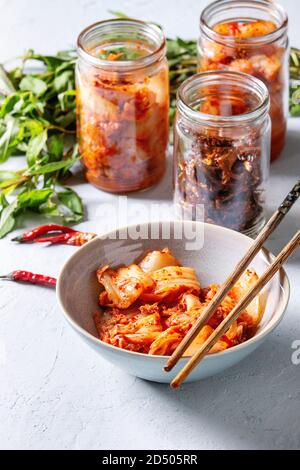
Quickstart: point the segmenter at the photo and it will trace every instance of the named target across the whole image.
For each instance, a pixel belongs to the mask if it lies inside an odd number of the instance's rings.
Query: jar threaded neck
[[[177,94],[177,107],[186,118],[198,122],[205,122],[206,125],[219,125],[230,126],[239,125],[242,123],[254,121],[266,115],[269,110],[269,93],[265,84],[260,80],[252,76],[239,72],[215,71],[213,72],[207,72],[199,73],[186,80],[180,87]],[[255,99],[252,109],[242,114],[226,116],[203,113],[193,106],[201,96],[205,98],[205,91],[211,87],[220,88],[220,92],[226,90],[227,85],[232,93],[241,94],[252,94]]]
[[[252,46],[251,45],[272,43],[287,33],[288,21],[287,15],[283,7],[275,2],[267,0],[217,0],[207,6],[202,12],[200,18],[200,30],[211,39],[227,46],[231,44],[235,47],[239,44]],[[240,21],[266,20],[273,21],[277,27],[275,31],[261,36],[242,38],[220,34],[214,30],[214,26],[219,23],[231,21]]]
[[[129,71],[139,69],[152,64],[164,58],[166,49],[166,41],[163,31],[159,26],[141,21],[132,19],[112,19],[98,22],[88,27],[81,32],[77,41],[77,47],[78,55],[93,66],[112,71],[117,70]],[[145,55],[134,60],[123,60],[113,61],[100,58],[93,52],[103,44],[107,45],[119,43],[135,44],[134,42],[144,45],[147,52]]]

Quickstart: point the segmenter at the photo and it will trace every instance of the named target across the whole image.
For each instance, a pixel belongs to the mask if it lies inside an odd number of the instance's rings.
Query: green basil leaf
[[[22,126],[26,132],[27,131],[30,135],[32,137],[37,136],[37,135],[42,133],[45,127],[45,123],[37,119],[33,119],[30,118],[26,119],[22,122]]]
[[[10,171],[6,170],[8,171],[2,170],[4,171],[0,171],[0,183],[2,183],[8,181],[8,180],[18,178],[18,176],[16,172]],[[1,194],[0,192],[0,196],[1,198]]]
[[[81,198],[71,188],[67,188],[66,190],[58,193],[58,198],[59,200],[67,210],[64,216],[64,220],[69,223],[70,222],[80,222],[83,218],[84,210]]]
[[[291,106],[290,110],[291,116],[295,117],[299,117],[300,115],[300,103],[299,105],[295,105]]]
[[[40,154],[42,150],[46,143],[48,134],[47,129],[45,129],[39,134],[31,138],[28,144],[28,146],[26,156],[27,162],[29,167],[31,167],[35,162],[37,158]]]
[[[0,140],[0,164],[6,161],[12,153],[14,149],[18,142],[14,142],[14,141],[19,132],[19,127],[18,122],[12,115],[7,115],[5,122],[6,127],[5,132],[1,135]]]
[[[40,213],[43,214],[48,217],[62,217],[62,214],[60,213],[57,201],[54,201],[55,198],[54,197],[50,197],[45,203],[40,206]]]
[[[0,238],[2,238],[14,228],[15,222],[15,212],[18,206],[18,202],[16,198],[13,202],[3,208],[0,219]]]
[[[73,71],[67,70],[62,73],[56,76],[53,83],[54,88],[56,92],[61,92],[72,88],[73,86],[74,79],[74,75]]]
[[[75,71],[74,66],[76,62],[75,60],[71,61],[65,61],[60,65],[56,68],[55,72],[57,76],[63,72],[67,70],[73,71],[72,72],[73,78],[73,82],[75,82]],[[71,87],[74,88],[74,86]]]
[[[10,113],[14,110],[15,106],[20,100],[20,96],[17,94],[12,94],[6,98],[2,104],[0,113],[0,117],[4,117],[6,114]]]
[[[65,168],[73,166],[76,160],[70,158],[62,161],[53,162],[46,164],[40,166],[40,167],[30,169],[25,173],[28,175],[40,175],[55,172]]]
[[[33,116],[37,117],[44,114],[46,106],[46,102],[40,101],[29,101],[23,106],[22,110],[22,114],[25,116]]]
[[[56,159],[62,158],[64,149],[64,138],[62,134],[55,134],[50,137],[47,142],[47,147],[49,154],[55,158]]]
[[[33,53],[33,50],[28,56],[27,54],[28,59],[32,59],[40,61],[50,70],[54,70],[65,61],[61,58],[57,56],[45,56],[38,54]]]
[[[2,193],[0,193],[0,216],[4,208],[6,208],[9,204],[4,194]]]
[[[25,192],[18,195],[18,211],[23,210],[30,209],[34,211],[38,211],[39,207],[47,201],[53,194],[53,189],[37,189]]]
[[[69,126],[74,125],[75,127],[76,119],[76,113],[75,109],[74,109],[69,112],[65,114],[61,114],[56,120],[57,124],[65,128],[69,128]]]
[[[300,87],[296,89],[294,90],[296,91],[293,91],[291,99],[292,100],[292,104],[298,106],[296,105],[300,105]]]
[[[124,13],[120,11],[118,11],[108,10],[108,12],[114,16],[114,17],[122,19],[128,19],[129,17]]]
[[[34,95],[39,96],[43,95],[46,92],[47,88],[47,84],[42,80],[31,75],[27,75],[21,80],[20,85],[19,84],[21,90],[25,91],[29,91],[33,93]]]
[[[57,57],[66,62],[72,62],[76,61],[77,57],[76,50],[74,49],[75,50],[60,51],[57,53]]]
[[[69,90],[58,94],[58,101],[60,105],[62,111],[68,110],[70,109],[74,109],[75,103],[76,94],[76,90]]]
[[[0,63],[0,91],[4,96],[8,96],[16,91],[10,79],[3,66]]]

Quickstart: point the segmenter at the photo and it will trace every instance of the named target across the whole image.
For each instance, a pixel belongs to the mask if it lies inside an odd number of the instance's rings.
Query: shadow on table
[[[279,187],[271,187],[270,191],[278,192],[281,195],[282,192],[280,185],[280,179],[282,178],[285,188],[287,178],[289,178],[291,182],[291,189],[294,181],[295,184],[300,178],[300,133],[295,131],[289,131],[286,147],[282,156],[271,165],[271,177],[278,181]],[[278,252],[291,238],[299,228],[299,209],[300,201],[298,200],[285,219],[277,228],[275,233],[270,238],[266,244],[267,248],[273,252]],[[289,263],[299,263],[300,254],[298,251],[289,261]],[[271,216],[276,207],[272,207],[266,212],[267,219]],[[278,202],[280,202],[281,197],[280,195]]]
[[[266,246],[272,253],[277,254],[284,247],[300,228],[300,224],[299,215],[300,211],[298,210],[296,211],[292,209],[288,215],[276,229],[276,230],[270,237],[266,243]],[[300,250],[298,249],[289,259],[288,263],[291,264],[298,263],[299,265],[300,259]],[[271,210],[267,214],[267,220],[271,215]],[[300,199],[297,204],[300,206]]]
[[[180,391],[174,391],[162,384],[146,383],[152,388],[152,392],[179,409],[179,420],[189,424],[191,433],[198,438],[199,446],[207,436],[203,435],[203,428],[207,427],[210,433],[215,432],[218,439],[224,434],[224,448],[227,442],[235,442],[239,449],[278,449],[282,448],[295,449],[299,447],[300,441],[300,433],[298,429],[298,425],[300,418],[300,393],[299,382],[296,375],[300,368],[292,364],[291,357],[293,351],[290,346],[296,338],[291,338],[291,332],[285,332],[284,337],[273,336],[258,350],[238,365],[228,370],[223,374],[201,381],[184,385]]]

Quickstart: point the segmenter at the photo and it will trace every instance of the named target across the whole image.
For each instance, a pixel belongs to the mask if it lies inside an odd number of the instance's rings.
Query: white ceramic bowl
[[[160,222],[157,226],[160,230],[170,228],[170,239],[146,239],[140,240],[126,239],[127,228],[96,238],[76,251],[63,266],[58,279],[57,290],[58,300],[65,318],[79,336],[101,356],[134,376],[157,382],[169,382],[186,362],[186,358],[181,359],[173,371],[167,373],[162,370],[166,360],[166,356],[153,356],[128,351],[106,344],[98,339],[92,316],[99,308],[97,301],[100,288],[96,280],[95,272],[99,266],[109,264],[113,267],[122,264],[130,264],[143,253],[152,249],[161,249],[168,246],[183,265],[195,267],[202,287],[211,283],[221,283],[232,270],[253,241],[248,237],[234,231],[213,225],[187,221],[174,221],[172,222]],[[222,352],[206,356],[188,377],[187,381],[195,381],[218,373],[242,360],[256,349],[276,327],[283,317],[289,298],[289,283],[283,268],[271,281],[265,289],[265,295],[267,300],[264,315],[256,335],[244,343]],[[196,250],[186,250],[187,237],[180,240],[176,239],[176,233],[185,232],[192,229],[202,230],[204,237],[203,248]],[[273,258],[265,249],[256,256],[250,265],[261,275]],[[150,233],[150,224],[141,224],[140,228],[145,232]]]

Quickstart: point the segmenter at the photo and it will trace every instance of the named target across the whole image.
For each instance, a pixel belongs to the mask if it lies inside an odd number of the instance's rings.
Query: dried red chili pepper
[[[36,242],[40,243],[61,244],[65,244],[69,245],[80,246],[86,243],[97,236],[95,233],[78,231],[66,226],[53,224],[48,224],[37,227],[14,238],[11,240],[21,243],[32,243]]]
[[[16,270],[8,274],[0,276],[0,280],[6,280],[11,281],[28,283],[46,286],[52,286],[50,287],[56,286],[56,279],[52,277],[43,275],[41,274],[36,274],[28,271],[20,270]]]
[[[12,239],[13,241],[17,241],[21,243],[26,242],[35,241],[38,236],[48,233],[53,232],[73,233],[77,231],[69,227],[61,225],[53,224],[45,224],[47,225],[42,225],[37,227],[22,234]]]

